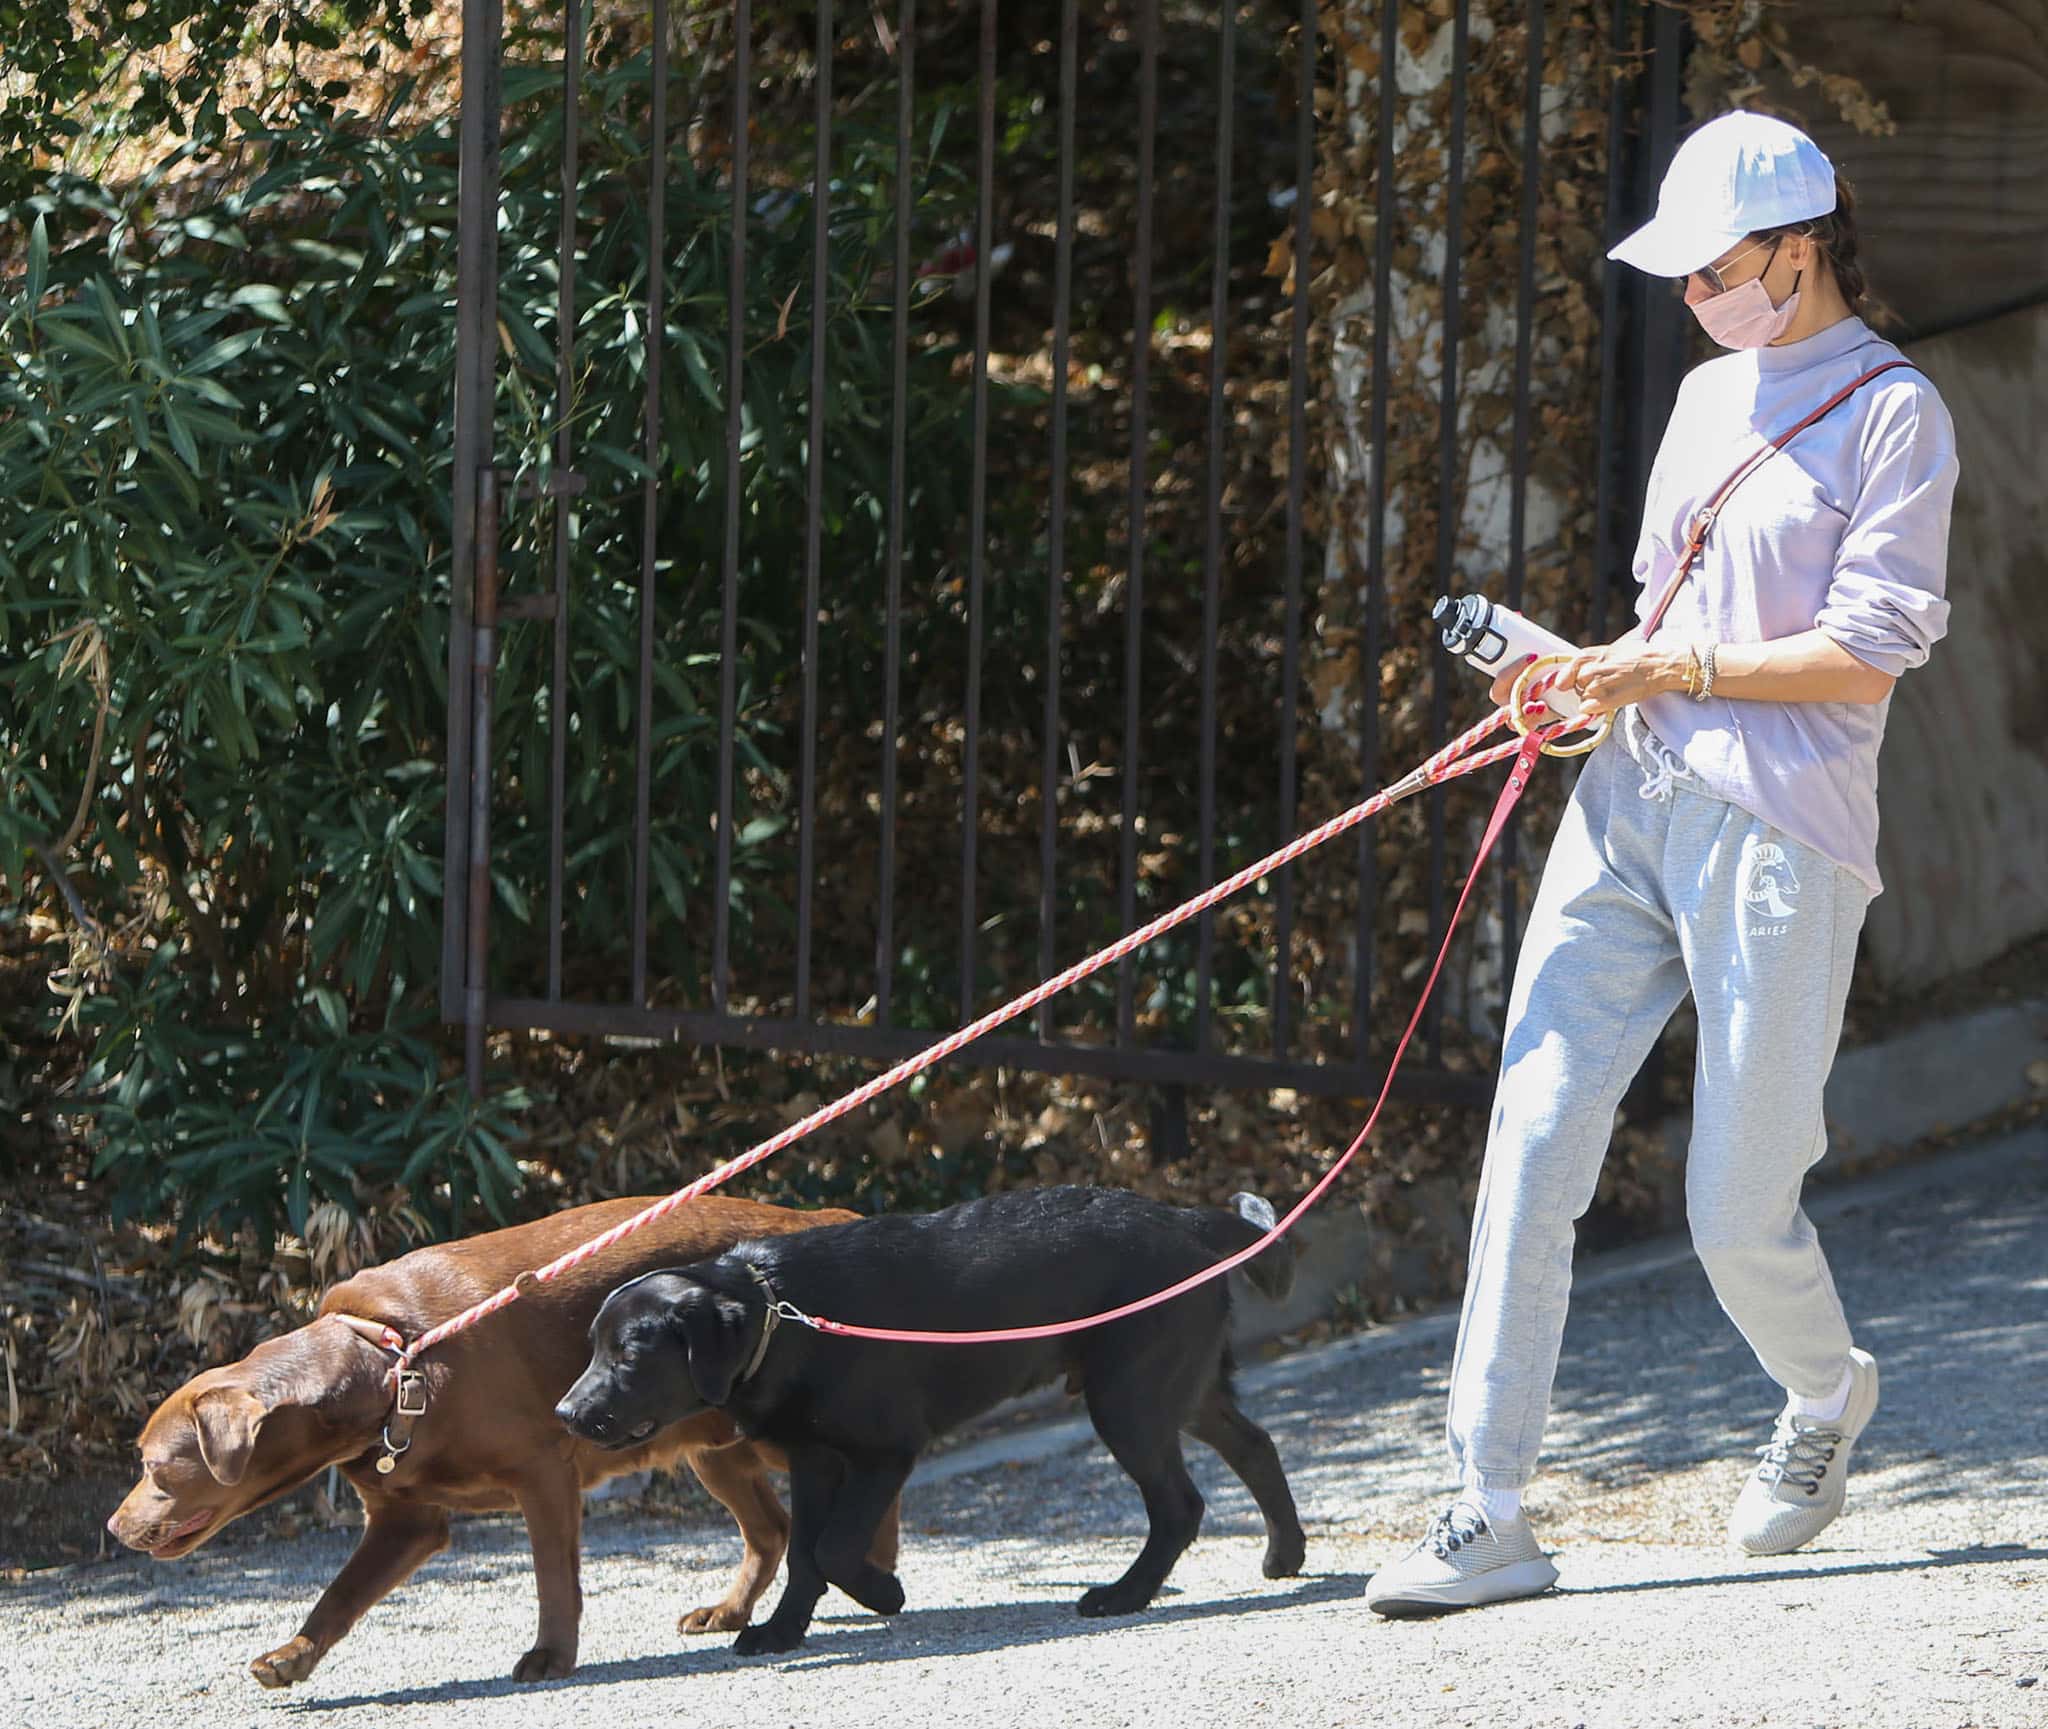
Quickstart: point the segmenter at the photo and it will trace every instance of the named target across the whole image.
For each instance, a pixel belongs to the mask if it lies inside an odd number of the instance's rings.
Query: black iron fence
[[[667,0],[638,61],[599,65],[572,2],[560,46],[555,320],[551,336],[510,326],[499,291],[499,213],[522,171],[502,155],[504,100],[535,101],[533,72],[502,61],[502,0],[466,0],[443,1014],[465,1023],[474,1085],[487,1028],[511,1026],[897,1058],[1296,832],[1306,521],[1318,10],[1221,6],[1162,25],[1161,4],[937,7],[899,0],[864,55],[849,55],[829,0],[814,12],[807,109],[763,76],[749,0],[684,71],[703,104],[675,112]],[[1289,985],[1295,884],[1283,873],[1255,940],[1206,919],[1166,962],[1121,965],[1112,991],[972,1048],[979,1061],[1186,1084],[1370,1091],[1374,964],[1364,929],[1348,1004],[1301,1005]],[[1600,433],[1601,568],[1626,574],[1625,531],[1677,373],[1680,308],[1611,272],[1605,286]],[[1677,123],[1678,14],[1639,0],[1612,0],[1616,50],[1652,50],[1611,95],[1609,232],[1646,206]],[[1518,291],[1509,602],[1522,596],[1544,4],[1533,0]],[[1460,207],[1468,5],[1457,4],[1442,321],[1442,569],[1454,566]],[[1391,305],[1393,91],[1381,110],[1376,309]],[[592,178],[625,114],[650,140],[637,187]],[[607,365],[637,370],[637,450],[602,397]],[[1375,317],[1371,444],[1387,449],[1388,329]],[[1441,932],[1448,850],[1441,798],[1430,815],[1431,929]],[[1472,1097],[1477,1082],[1428,1062],[1406,1072],[1411,1095]],[[1368,566],[1385,558],[1386,478],[1374,465]],[[1365,703],[1360,790],[1383,780],[1373,702]],[[1273,233],[1290,232],[1295,266],[1284,288],[1263,270]],[[1354,854],[1361,908],[1378,893],[1369,831]],[[1364,677],[1375,681],[1382,620],[1370,609]],[[1449,736],[1445,674],[1430,694],[1436,736]],[[1498,903],[1511,948],[1517,917],[1506,869]],[[1383,65],[1394,65],[1397,7],[1382,15]],[[639,247],[640,274],[611,256],[619,233]]]

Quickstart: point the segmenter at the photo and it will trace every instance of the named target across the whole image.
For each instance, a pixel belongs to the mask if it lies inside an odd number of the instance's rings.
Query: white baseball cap
[[[1830,160],[1804,132],[1771,116],[1739,110],[1718,117],[1691,134],[1679,147],[1661,184],[1655,216],[1612,249],[1607,256],[1654,275],[1678,278],[1699,270],[1750,233],[1825,216],[1837,207],[1835,176]]]

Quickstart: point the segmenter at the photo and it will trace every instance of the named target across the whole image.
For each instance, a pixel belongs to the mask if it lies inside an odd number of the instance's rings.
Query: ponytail
[[[1764,236],[1804,237],[1814,242],[1830,266],[1842,296],[1852,309],[1867,296],[1868,287],[1864,268],[1858,256],[1859,240],[1854,211],[1854,193],[1850,182],[1838,173],[1836,179],[1837,202],[1833,212],[1809,221],[1761,231]]]

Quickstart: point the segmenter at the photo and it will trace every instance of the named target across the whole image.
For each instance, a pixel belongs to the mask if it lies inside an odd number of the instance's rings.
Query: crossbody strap
[[[1886,362],[1858,377],[1790,427],[1746,458],[1724,481],[1688,525],[1685,545],[1678,566],[1642,628],[1645,640],[1655,632],[1695,564],[1714,523],[1735,489],[1765,462],[1805,430],[1826,416],[1861,388],[1886,373],[1900,368],[1913,368],[1913,362],[1901,359]]]

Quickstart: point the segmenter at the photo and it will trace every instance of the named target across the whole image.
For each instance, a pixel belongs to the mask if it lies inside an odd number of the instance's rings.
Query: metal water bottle
[[[1439,597],[1432,608],[1432,620],[1439,626],[1443,648],[1490,678],[1514,670],[1533,657],[1577,654],[1576,646],[1506,607],[1477,594]],[[1575,694],[1566,690],[1545,693],[1544,704],[1560,716],[1576,717],[1581,707]]]

